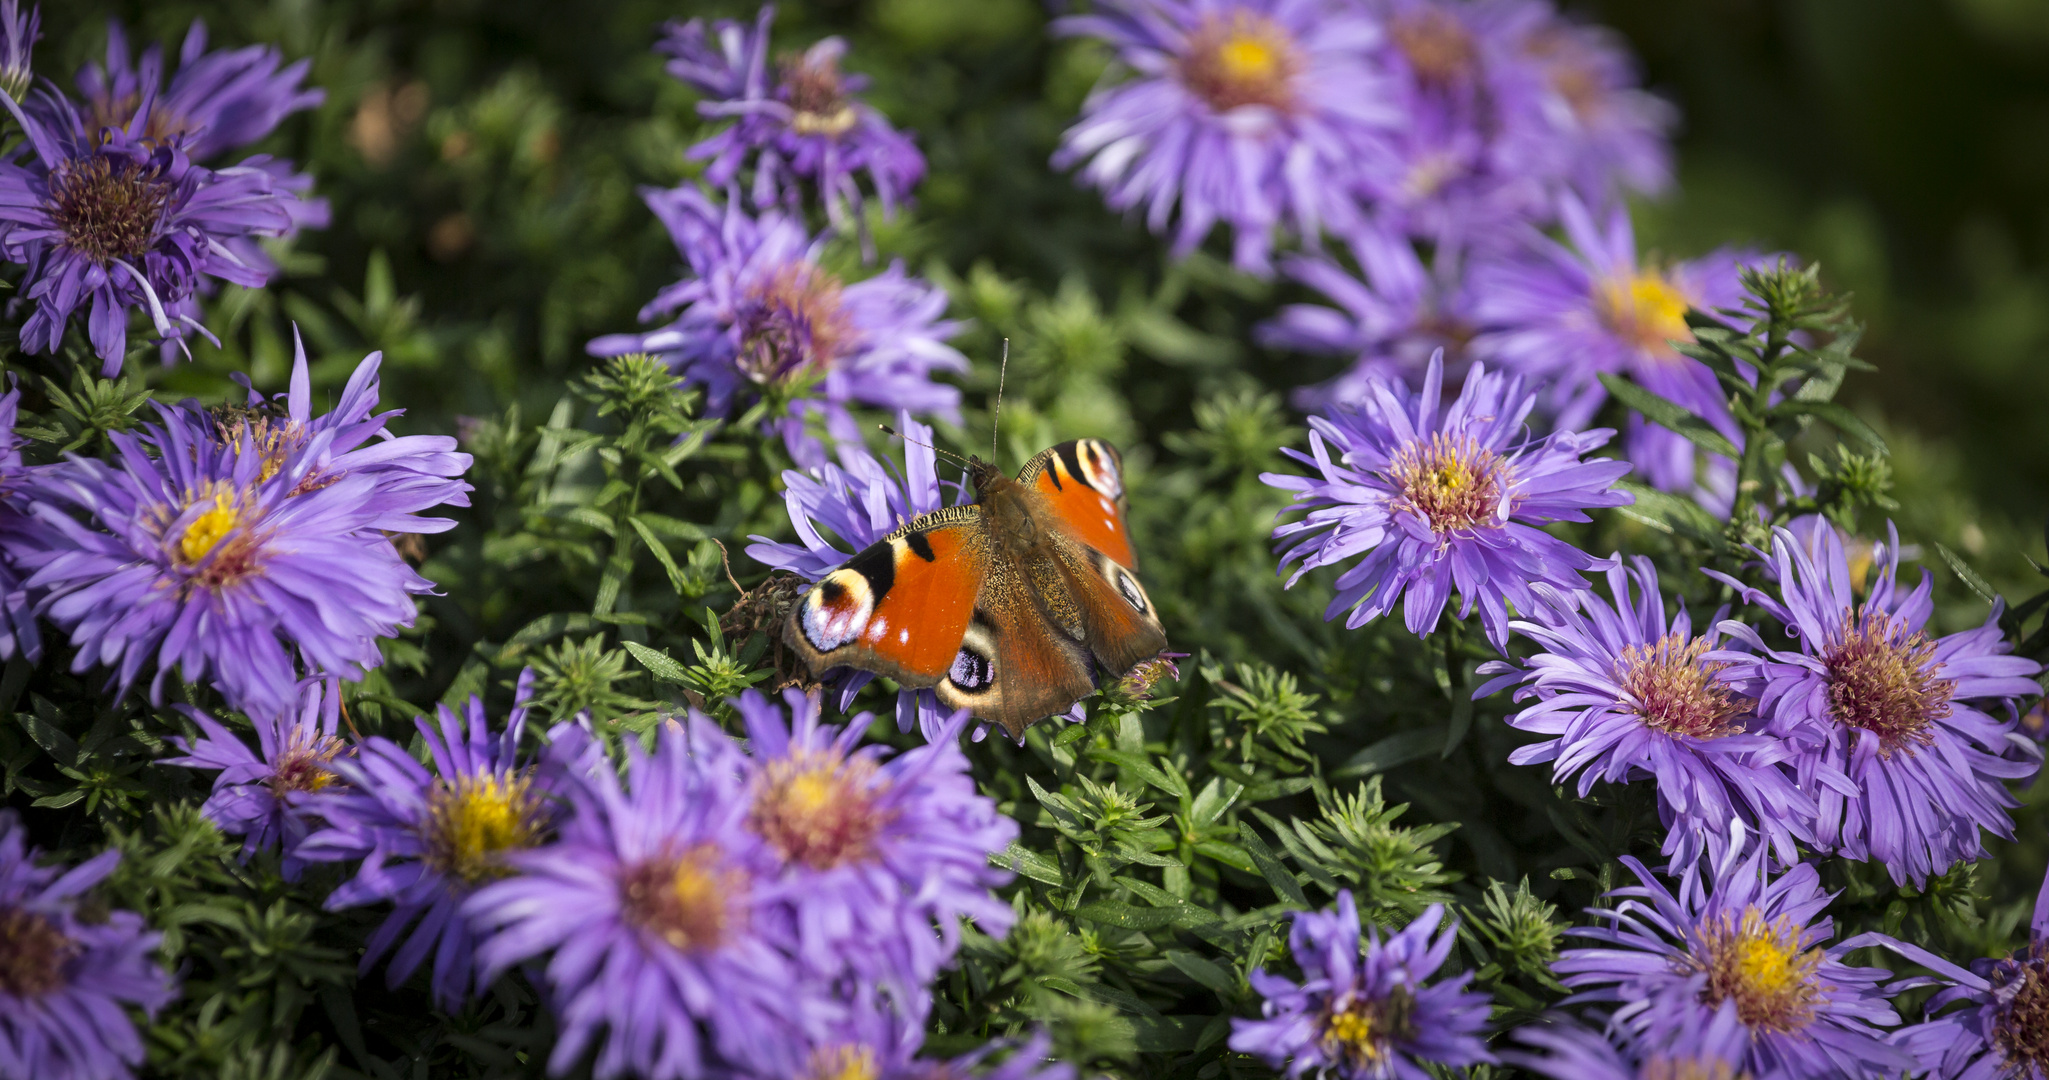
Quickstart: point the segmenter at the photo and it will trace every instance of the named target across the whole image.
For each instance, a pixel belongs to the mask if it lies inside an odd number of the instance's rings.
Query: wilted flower
[[[1366,51],[1381,35],[1374,21],[1346,7],[1285,0],[1105,0],[1090,14],[1057,20],[1056,33],[1094,36],[1110,44],[1134,78],[1122,82],[1115,73],[1091,95],[1053,160],[1059,169],[1083,162],[1082,182],[1102,189],[1112,210],[1144,209],[1149,229],[1163,233],[1173,224],[1175,251],[1188,253],[1220,222],[1233,230],[1234,262],[1246,272],[1267,273],[1276,230],[1290,229],[1313,242],[1326,227],[1343,232],[1355,226],[1360,212],[1349,188],[1360,161],[1398,117],[1390,107],[1386,80],[1367,62]]]
[[[639,314],[644,323],[675,315],[668,325],[648,333],[601,336],[587,346],[594,357],[645,351],[665,359],[686,381],[706,386],[709,414],[720,415],[757,394],[787,411],[773,421],[800,467],[824,465],[824,448],[804,430],[807,415],[818,414],[836,441],[860,441],[861,432],[845,407],[854,402],[924,415],[957,416],[959,389],[931,380],[939,370],[966,370],[966,357],[943,343],[959,327],[943,319],[949,299],[941,289],[906,275],[899,263],[861,282],[845,282],[818,262],[824,241],[814,241],[798,221],[771,210],[753,219],[736,206],[718,206],[694,187],[642,192],[690,264],[691,276],[663,290]]]
[[[159,408],[161,424],[110,436],[117,453],[112,463],[77,458],[33,477],[35,543],[15,548],[17,562],[32,572],[26,587],[41,594],[38,611],[72,636],[75,672],[107,664],[112,685],[124,692],[153,660],[152,698],[160,701],[163,682],[176,666],[190,682],[210,677],[231,706],[260,719],[284,712],[295,698],[301,659],[313,673],[356,679],[383,662],[378,640],[415,620],[414,596],[433,589],[399,555],[381,530],[436,531],[449,523],[413,517],[410,511],[467,489],[442,478],[441,467],[458,459],[432,443],[412,443],[396,456],[423,455],[418,469],[393,464],[383,449],[335,452],[337,443],[382,420],[333,419],[299,443],[269,439],[290,428],[223,430],[214,416],[189,405]]]
[[[126,353],[129,311],[143,308],[161,339],[181,342],[187,330],[207,334],[197,320],[195,296],[206,277],[252,287],[264,285],[270,269],[239,256],[235,245],[257,236],[280,236],[295,227],[300,197],[271,172],[250,165],[211,170],[192,163],[180,138],[155,139],[114,127],[90,133],[70,101],[46,90],[34,95],[34,116],[4,98],[23,130],[29,151],[0,164],[0,258],[26,266],[21,295],[36,306],[21,329],[22,348],[33,353],[54,353],[75,310],[88,306],[87,336],[107,376],[119,371]]]
[[[867,79],[840,71],[845,41],[830,36],[798,54],[782,56],[771,68],[768,44],[775,6],[763,5],[751,30],[732,20],[716,20],[708,32],[703,18],[668,25],[656,51],[671,55],[666,71],[706,95],[697,110],[708,119],[733,119],[733,125],[689,149],[687,157],[711,160],[704,180],[719,189],[731,186],[751,160],[755,169],[750,198],[757,210],[778,206],[801,219],[799,179],[814,184],[830,219],[837,227],[859,217],[864,198],[856,174],[865,173],[886,216],[905,200],[924,172],[925,161],[909,137],[893,128],[881,113],[857,98]]]
[[[134,61],[123,27],[110,22],[105,64],[85,67],[77,76],[76,85],[87,106],[84,115],[49,113],[51,122],[77,119],[88,138],[105,128],[124,129],[134,139],[159,142],[179,136],[184,152],[195,161],[207,161],[265,138],[291,113],[317,106],[325,100],[324,90],[301,86],[312,62],[305,58],[283,67],[283,56],[275,46],[256,45],[208,53],[205,23],[194,20],[180,49],[177,68],[166,86],[162,45],[151,45]]]
[[[1425,1062],[1455,1068],[1494,1060],[1480,1036],[1490,1010],[1487,994],[1464,991],[1473,976],[1468,972],[1427,985],[1451,953],[1458,929],[1439,904],[1429,907],[1408,926],[1383,940],[1375,928],[1361,947],[1359,919],[1350,891],[1340,891],[1334,912],[1296,912],[1290,935],[1291,950],[1304,978],[1300,984],[1258,969],[1249,975],[1252,988],[1264,998],[1261,1020],[1232,1019],[1231,1049],[1259,1057],[1291,1079],[1306,1074],[1334,1074],[1346,1080],[1423,1080]]]
[[[1676,352],[1671,342],[1691,343],[1694,335],[1683,319],[1689,309],[1709,310],[1734,306],[1742,297],[1739,256],[1729,250],[1663,267],[1639,261],[1627,210],[1617,205],[1601,220],[1574,197],[1561,199],[1558,213],[1568,244],[1534,236],[1526,252],[1477,260],[1470,273],[1475,316],[1489,327],[1472,344],[1479,355],[1548,386],[1547,406],[1564,428],[1585,424],[1607,398],[1599,374],[1624,374],[1647,389],[1691,411],[1739,447],[1744,435],[1728,409],[1727,393],[1707,365]],[[1681,435],[1633,415],[1625,443],[1627,455],[1650,484],[1666,491],[1694,490],[1696,447]]]
[[[871,714],[858,714],[842,730],[820,725],[818,701],[794,689],[784,695],[790,714],[752,690],[736,699],[749,742],[743,766],[751,798],[748,826],[775,853],[796,911],[800,956],[812,970],[851,978],[861,986],[886,988],[904,1017],[920,1021],[929,1009],[929,982],[958,949],[960,920],[972,919],[983,933],[1001,937],[1016,917],[1011,907],[990,892],[1011,876],[992,867],[989,859],[1017,837],[1017,824],[977,790],[957,737],[969,718],[959,711],[944,719],[937,737],[924,746],[888,758],[881,746],[857,747]]]
[[[1823,914],[1829,902],[1814,865],[1805,862],[1773,878],[1765,873],[1763,844],[1745,844],[1739,834],[1703,879],[1701,863],[1685,868],[1676,896],[1635,858],[1621,860],[1642,883],[1608,893],[1622,902],[1595,912],[1610,923],[1567,932],[1597,942],[1599,947],[1565,950],[1551,967],[1585,1001],[1613,1003],[1611,1022],[1637,1059],[1699,1060],[1720,1053],[1727,1021],[1718,1014],[1732,1013],[1747,1035],[1739,1070],[1760,1080],[1822,1080],[1829,1077],[1895,1075],[1914,1070],[1914,1059],[1886,1042],[1883,1029],[1897,1024],[1884,969],[1851,967],[1842,959],[1856,947],[1873,943],[1871,934],[1829,948],[1833,925]]]
[[[1694,864],[1704,849],[1719,861],[1735,819],[1767,838],[1784,864],[1799,861],[1795,840],[1812,838],[1815,798],[1796,787],[1784,763],[1795,751],[1755,716],[1755,706],[1714,629],[1696,637],[1683,604],[1668,623],[1655,569],[1648,559],[1635,558],[1634,579],[1617,554],[1607,575],[1613,605],[1586,594],[1566,595],[1542,585],[1535,587],[1541,604],[1510,627],[1541,646],[1525,667],[1498,661],[1482,665],[1481,673],[1506,673],[1480,689],[1479,697],[1521,681],[1515,699],[1539,701],[1508,718],[1510,726],[1554,737],[1516,749],[1508,758],[1514,765],[1554,762],[1554,782],[1579,774],[1578,794],[1586,798],[1596,782],[1650,781],[1666,833],[1662,850],[1674,867]]]
[[[160,759],[161,764],[217,770],[211,794],[200,810],[225,834],[244,837],[243,858],[264,850],[279,850],[283,877],[295,881],[306,864],[298,849],[320,821],[320,815],[307,801],[308,796],[328,791],[343,780],[336,763],[354,751],[336,735],[342,705],[338,680],[313,680],[303,683],[295,706],[274,713],[251,715],[260,752],[252,753],[245,742],[217,721],[189,707],[185,711],[203,734],[197,741],[175,736],[168,740],[183,756]]]
[[[349,787],[311,801],[329,827],[307,838],[298,851],[305,861],[362,860],[355,877],[331,892],[325,906],[331,910],[389,900],[394,911],[366,943],[360,968],[366,973],[412,930],[389,963],[388,984],[396,988],[433,953],[433,997],[444,1010],[455,1012],[472,989],[476,969],[474,933],[460,906],[481,885],[511,874],[506,855],[533,847],[547,838],[559,808],[554,791],[568,774],[609,764],[601,762],[602,751],[580,728],[564,724],[551,733],[547,762],[538,767],[519,754],[532,678],[531,668],[520,676],[515,706],[502,733],[491,734],[480,699],[472,697],[462,720],[443,704],[435,726],[418,717],[414,723],[431,757],[431,771],[391,740],[373,736],[361,745],[353,759],[337,759],[330,767]]]
[[[143,1062],[144,1045],[123,1007],[134,1004],[150,1017],[177,995],[171,980],[150,958],[161,940],[134,912],[115,910],[89,920],[77,916],[78,896],[112,872],[121,855],[112,849],[63,873],[55,866],[37,866],[18,817],[10,810],[0,812],[0,1075],[45,1080],[112,1080],[131,1076],[130,1067]]]
[[[1339,406],[1328,417],[1312,416],[1309,454],[1287,447],[1286,454],[1318,470],[1318,478],[1266,473],[1265,483],[1296,493],[1292,509],[1307,510],[1304,518],[1275,528],[1282,568],[1299,561],[1289,586],[1309,570],[1365,557],[1338,577],[1327,620],[1349,612],[1346,625],[1353,629],[1390,611],[1402,598],[1408,630],[1425,635],[1435,627],[1455,588],[1462,598],[1461,619],[1478,604],[1488,634],[1498,647],[1506,642],[1509,603],[1524,613],[1533,609],[1538,581],[1569,592],[1586,588],[1579,574],[1597,561],[1536,527],[1554,521],[1586,521],[1585,508],[1627,505],[1632,497],[1612,489],[1628,464],[1580,456],[1605,444],[1611,430],[1559,431],[1537,441],[1523,427],[1535,401],[1521,380],[1474,365],[1457,399],[1441,413],[1443,360],[1432,359],[1420,394],[1411,394],[1402,381],[1375,381],[1358,406]]]
[[[1842,541],[1833,529],[1815,529],[1810,545],[1778,529],[1766,568],[1780,591],[1776,597],[1711,571],[1781,623],[1800,651],[1769,650],[1755,632],[1734,622],[1723,625],[1759,650],[1747,675],[1761,682],[1759,710],[1779,729],[1811,733],[1791,763],[1804,789],[1818,792],[1820,810],[1814,842],[1821,851],[1883,863],[1896,882],[1919,884],[1960,862],[1984,857],[1980,828],[2009,839],[2014,831],[2006,809],[2017,804],[2002,782],[2031,775],[2041,764],[2032,741],[2016,736],[2016,699],[2040,693],[2037,662],[2011,655],[1999,625],[2001,605],[1976,629],[1931,639],[1924,630],[1933,610],[1929,575],[1910,593],[1898,587],[1898,532],[1889,526],[1889,542],[1876,553],[1862,603],[1855,602],[1851,570]]]
[[[570,807],[552,844],[504,855],[516,874],[482,886],[462,907],[482,938],[477,950],[485,984],[515,964],[553,952],[545,970],[548,991],[561,1031],[548,1061],[558,1074],[576,1063],[605,1027],[594,1070],[602,1078],[627,1074],[660,1080],[703,1077],[721,1059],[738,1071],[781,1077],[799,1075],[812,1033],[822,1033],[840,1011],[817,981],[806,979],[797,962],[797,936],[777,855],[747,824],[754,804],[729,740],[708,721],[693,717],[689,725],[663,724],[651,755],[630,739],[624,786],[610,767],[569,778],[561,789]]]

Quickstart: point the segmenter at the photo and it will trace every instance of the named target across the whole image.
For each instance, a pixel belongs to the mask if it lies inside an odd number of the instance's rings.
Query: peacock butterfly
[[[1134,570],[1136,560],[1125,522],[1126,502],[1120,454],[1106,442],[1084,438],[1054,446],[1033,457],[1014,480],[976,457],[967,463],[978,501],[941,509],[909,521],[815,583],[789,610],[783,635],[815,677],[845,666],[886,676],[909,688],[932,688],[942,703],[999,724],[1016,740],[1033,721],[1067,709],[1094,689],[1097,663],[1119,677],[1166,647],[1164,630]]]

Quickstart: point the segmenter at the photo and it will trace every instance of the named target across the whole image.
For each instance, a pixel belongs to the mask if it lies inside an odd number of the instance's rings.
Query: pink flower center
[[[1861,621],[1849,613],[1823,654],[1832,718],[1846,727],[1868,731],[1879,737],[1881,756],[1933,743],[1933,725],[1949,716],[1956,682],[1935,677],[1942,665],[1933,661],[1935,645],[1919,632],[1909,633],[1898,619],[1869,611]]]
[[[1287,112],[1296,105],[1295,79],[1302,65],[1293,38],[1272,19],[1240,9],[1227,20],[1214,14],[1206,15],[1188,38],[1178,65],[1181,82],[1219,114],[1245,105],[1259,105]]]
[[[333,760],[347,748],[341,740],[328,736],[308,736],[296,731],[274,766],[267,785],[275,797],[282,798],[292,792],[315,792],[323,790],[338,782],[340,778],[330,767]]]
[[[1427,518],[1434,532],[1441,534],[1483,526],[1498,526],[1507,519],[1503,499],[1508,486],[1507,463],[1493,451],[1480,447],[1471,437],[1451,437],[1439,432],[1428,443],[1412,442],[1403,446],[1394,457],[1388,470],[1408,508]]]
[[[1389,38],[1406,59],[1417,79],[1425,85],[1443,88],[1466,82],[1477,73],[1479,62],[1478,48],[1471,35],[1457,17],[1436,7],[1424,7],[1395,18],[1388,26]]]
[[[851,129],[858,122],[858,113],[846,95],[844,79],[837,66],[837,57],[829,51],[815,50],[817,55],[808,52],[784,57],[779,62],[781,80],[786,99],[793,112],[790,128],[798,134],[837,136]]]
[[[682,951],[713,950],[743,929],[744,914],[737,904],[749,885],[745,873],[724,867],[717,848],[702,844],[672,856],[661,856],[633,865],[622,874],[618,885],[625,919]]]
[[[2004,1075],[2034,1077],[2049,1072],[2049,946],[2037,941],[2024,956],[1998,964],[1992,975],[1996,997],[2011,995],[1994,1024],[1993,1039],[2004,1054],[2009,1067]]]
[[[170,186],[149,169],[135,163],[96,155],[82,162],[62,164],[50,179],[50,196],[45,206],[70,248],[103,267],[117,259],[132,263],[155,243],[169,203]]]
[[[18,998],[36,997],[59,988],[66,983],[65,966],[79,951],[79,945],[45,916],[17,908],[0,908],[0,992]]]
[[[787,861],[820,870],[874,859],[876,840],[893,815],[877,806],[880,789],[874,765],[866,758],[849,759],[834,752],[800,752],[768,763],[756,783],[750,825]]]
[[[1722,662],[1703,663],[1700,658],[1708,650],[1707,641],[1667,634],[1652,645],[1632,645],[1625,649],[1618,663],[1616,678],[1630,698],[1633,711],[1650,727],[1673,735],[1710,739],[1741,732],[1744,728],[1735,719],[1744,711],[1745,701],[1714,677],[1728,665]]]
[[[783,385],[826,370],[851,348],[857,333],[842,303],[842,285],[837,277],[808,263],[783,267],[753,289],[738,305],[737,325],[740,335],[740,348],[736,363],[741,372],[760,385]]]

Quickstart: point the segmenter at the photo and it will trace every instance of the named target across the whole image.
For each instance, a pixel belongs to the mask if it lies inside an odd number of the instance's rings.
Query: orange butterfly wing
[[[1125,520],[1126,505],[1121,456],[1107,441],[1084,439],[1060,444],[1037,455],[1022,470],[1017,481],[1038,494],[1053,511],[1062,532],[1128,568],[1136,567],[1136,556]]]
[[[790,610],[784,638],[803,658],[815,677],[843,665],[885,675],[908,687],[934,687],[954,664],[984,583],[993,548],[979,506],[958,506],[921,516],[865,549],[813,585]]]

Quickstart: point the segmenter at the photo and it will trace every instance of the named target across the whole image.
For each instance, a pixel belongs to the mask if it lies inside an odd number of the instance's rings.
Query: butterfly
[[[885,675],[907,688],[932,688],[941,703],[1001,725],[1017,741],[1035,720],[1064,711],[1095,689],[1097,664],[1118,677],[1166,648],[1165,631],[1134,570],[1137,559],[1128,534],[1121,456],[1101,440],[1081,439],[1056,445],[1032,458],[1014,480],[976,457],[967,463],[977,502],[937,510],[909,521],[816,582],[790,608],[783,637],[816,678],[839,666]]]

